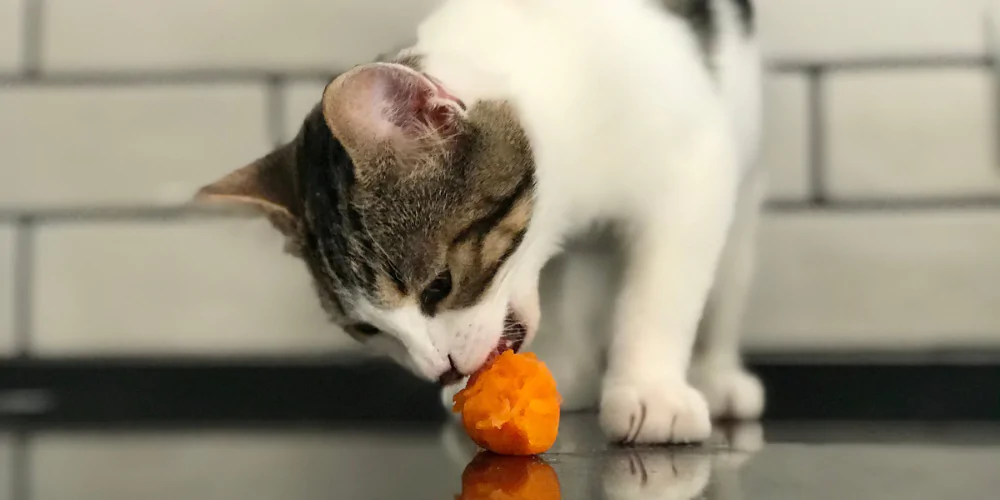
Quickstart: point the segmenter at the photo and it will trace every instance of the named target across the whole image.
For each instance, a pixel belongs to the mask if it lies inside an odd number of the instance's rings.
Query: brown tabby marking
[[[520,244],[530,220],[534,193],[534,167],[530,147],[511,105],[504,102],[477,102],[462,116],[432,116],[430,124],[415,119],[407,108],[390,106],[420,89],[405,70],[392,75],[385,102],[373,98],[375,90],[385,92],[385,75],[360,68],[338,77],[326,89],[322,102],[307,116],[297,138],[264,158],[202,189],[198,197],[252,204],[262,210],[288,238],[290,249],[304,260],[313,276],[320,301],[336,322],[347,322],[357,298],[364,298],[380,308],[393,308],[418,301],[422,291],[446,269],[453,279],[452,293],[426,311],[427,315],[476,303],[493,282],[501,267]],[[397,63],[419,71],[419,56],[408,55]],[[376,70],[399,71],[391,67]]]

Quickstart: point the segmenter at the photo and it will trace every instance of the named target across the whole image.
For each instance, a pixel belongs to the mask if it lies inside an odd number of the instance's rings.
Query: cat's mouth
[[[516,354],[523,345],[527,335],[527,326],[513,311],[509,311],[504,321],[504,326],[502,335],[496,347],[494,355],[498,355],[508,350],[513,350]]]
[[[512,350],[516,353],[521,349],[526,339],[528,331],[527,325],[520,318],[516,313],[510,310],[505,318],[503,331],[501,337],[496,346],[482,366],[488,366],[493,360],[505,351]],[[451,368],[443,374],[439,376],[438,381],[442,386],[449,386],[462,380],[468,374],[464,374],[457,369],[449,356],[449,361],[451,361]]]

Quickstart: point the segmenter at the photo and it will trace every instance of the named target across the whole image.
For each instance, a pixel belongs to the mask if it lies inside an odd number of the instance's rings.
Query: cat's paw
[[[602,476],[602,480],[607,499],[628,499],[689,500],[700,497],[708,486],[712,468],[711,455],[698,452],[678,452],[662,449],[656,449],[609,455],[606,459]]]
[[[755,420],[760,418],[763,412],[765,403],[765,389],[758,378],[741,367],[722,368],[712,367],[693,367],[691,373],[690,380],[703,394],[708,404],[710,415],[715,419],[748,420]]]
[[[654,444],[703,442],[711,435],[711,422],[707,404],[701,394],[682,379],[667,379],[656,381],[613,380],[605,381],[600,408],[600,423],[606,435],[610,440],[628,444]]]

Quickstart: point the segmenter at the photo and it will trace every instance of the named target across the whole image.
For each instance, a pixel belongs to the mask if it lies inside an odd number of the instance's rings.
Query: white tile
[[[33,440],[30,488],[34,498],[90,500],[123,499],[173,500],[183,498],[208,498],[220,500],[293,500],[393,498],[402,490],[419,491],[422,498],[450,498],[460,490],[459,481],[461,466],[448,459],[435,434],[412,436],[399,432],[390,434],[358,433],[351,435],[295,433],[281,434],[227,432],[223,433],[161,434],[112,434],[78,435],[59,433],[38,436]],[[386,473],[391,474],[392,480],[386,481]]]
[[[832,195],[846,197],[911,197],[945,195],[979,195],[1000,193],[1000,169],[996,157],[994,89],[990,76],[983,70],[924,70],[850,74],[835,77],[829,82],[828,109],[829,187]]]
[[[123,2],[119,0],[47,0],[46,35],[44,42],[45,68],[51,70],[107,69],[232,68],[297,68],[301,67],[339,69],[368,60],[414,36],[416,26],[437,1],[433,0],[369,0],[362,2],[347,0],[213,0],[144,0],[140,2]]]
[[[773,57],[836,59],[859,57],[948,55],[955,54],[983,54],[986,47],[985,22],[986,0],[841,0],[765,0],[756,2],[762,44],[767,54]]]
[[[779,214],[768,217],[762,228],[760,261],[752,304],[747,321],[748,346],[780,349],[807,348],[867,348],[912,349],[936,347],[1000,346],[1000,240],[1000,213],[955,210],[950,212],[860,214],[828,213]]]
[[[13,329],[13,246],[13,228],[0,224],[0,356],[9,353],[13,343],[14,334]]]
[[[320,101],[326,82],[300,82],[289,85],[284,91],[283,97],[285,104],[285,115],[283,119],[285,130],[283,130],[285,140],[289,140],[297,134],[305,117]]]
[[[35,291],[35,345],[42,354],[271,354],[278,353],[309,354],[356,346],[345,334],[327,322],[314,293],[304,263],[282,252],[282,238],[264,220],[201,220],[42,226],[37,239],[37,285]]]
[[[771,75],[765,80],[764,95],[764,123],[761,149],[761,167],[768,171],[770,197],[777,199],[803,199],[808,195],[809,183],[808,179],[809,161],[809,125],[808,90],[805,78],[800,75]]]
[[[24,0],[0,0],[0,72],[14,71],[20,67],[22,56],[22,25]]]
[[[0,89],[0,135],[5,141],[0,153],[0,205],[29,206],[91,204],[184,203],[200,185],[261,155],[267,147],[263,85],[143,85],[94,87],[86,86],[22,87]]]

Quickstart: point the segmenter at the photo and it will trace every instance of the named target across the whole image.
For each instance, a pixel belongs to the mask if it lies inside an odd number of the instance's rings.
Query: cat
[[[234,203],[259,208],[286,237],[288,251],[306,263],[321,303],[334,322],[359,341],[394,358],[420,376],[440,382],[448,395],[499,351],[528,348],[539,331],[559,344],[541,357],[552,365],[569,409],[599,404],[600,424],[610,440],[631,443],[696,443],[710,436],[712,416],[754,420],[763,411],[764,391],[759,381],[742,367],[737,334],[752,271],[754,234],[763,193],[763,174],[756,166],[759,133],[761,68],[749,0],[446,0],[418,27],[417,42],[388,60],[356,66],[330,82],[293,141],[198,191],[197,200]]]

